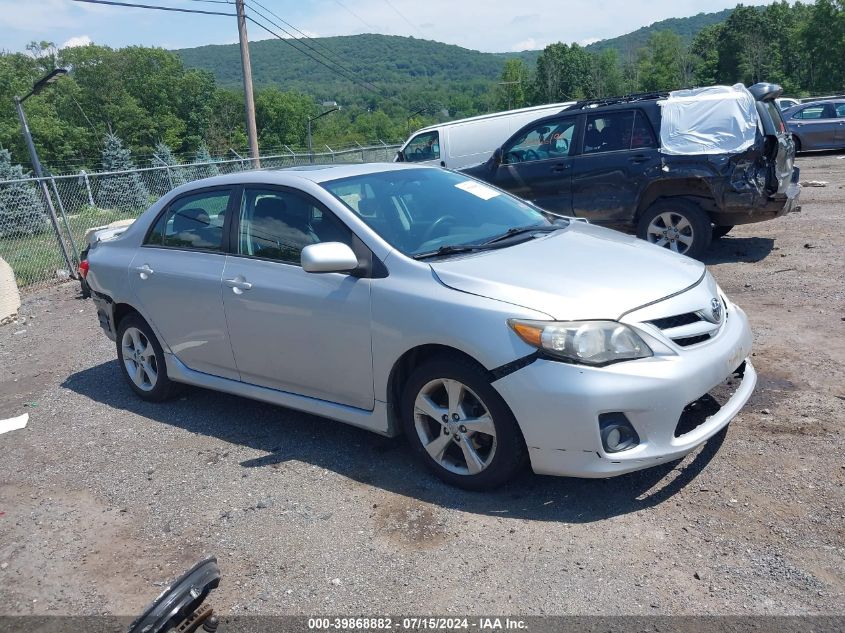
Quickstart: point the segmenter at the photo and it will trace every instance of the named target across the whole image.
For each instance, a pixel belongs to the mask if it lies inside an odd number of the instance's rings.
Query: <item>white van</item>
[[[532,107],[478,116],[429,126],[414,133],[398,152],[394,162],[412,162],[458,169],[483,162],[488,159],[497,148],[522,126],[545,116],[555,113],[575,102],[566,102]]]

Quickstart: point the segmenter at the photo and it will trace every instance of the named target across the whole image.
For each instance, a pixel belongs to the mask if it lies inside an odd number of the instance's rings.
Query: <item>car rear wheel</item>
[[[697,259],[701,258],[712,240],[712,225],[706,213],[694,202],[681,198],[673,198],[658,201],[650,207],[640,216],[637,226],[637,236],[654,244]]]
[[[402,419],[405,433],[418,456],[435,475],[451,485],[471,490],[488,490],[498,487],[513,477],[524,464],[526,455],[524,440],[514,417],[505,402],[492,386],[483,370],[467,360],[455,358],[432,360],[418,367],[409,378],[404,388],[402,402]]]
[[[176,385],[168,378],[163,351],[149,325],[138,314],[130,314],[122,319],[118,325],[116,341],[118,357],[123,375],[135,393],[145,400],[152,401],[162,401],[174,394]]]
[[[802,146],[801,142],[799,138],[795,136],[793,136],[793,141],[796,154],[797,153],[801,151],[802,151]]]

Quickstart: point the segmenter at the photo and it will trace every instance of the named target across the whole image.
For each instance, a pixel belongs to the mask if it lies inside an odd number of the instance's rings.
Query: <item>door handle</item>
[[[138,272],[141,279],[145,280],[149,278],[155,271],[146,264],[143,265],[134,269]]]
[[[630,158],[630,162],[638,164],[641,163],[647,162],[649,159],[649,157],[644,155],[637,155]]]
[[[249,290],[252,288],[252,284],[244,280],[243,276],[239,276],[232,279],[225,279],[224,282],[228,287],[232,288],[235,294],[242,294],[244,290]]]
[[[552,173],[561,173],[570,169],[570,165],[571,164],[568,163],[564,164],[560,164],[556,165],[551,169]]]

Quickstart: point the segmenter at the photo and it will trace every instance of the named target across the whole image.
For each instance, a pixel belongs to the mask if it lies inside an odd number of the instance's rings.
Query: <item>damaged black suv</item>
[[[636,232],[640,238],[692,257],[701,258],[712,240],[728,233],[734,225],[773,219],[798,208],[799,170],[794,165],[795,147],[774,100],[782,94],[780,86],[760,83],[750,87],[718,87],[669,93],[654,93],[575,103],[554,115],[530,123],[514,134],[488,161],[461,171],[511,192],[552,212],[586,218],[595,223]]]

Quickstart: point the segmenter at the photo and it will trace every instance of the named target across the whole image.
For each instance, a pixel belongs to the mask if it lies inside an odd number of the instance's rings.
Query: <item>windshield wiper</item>
[[[419,260],[439,256],[478,251],[489,250],[494,247],[482,244],[480,245],[448,245],[442,246],[435,250],[414,255],[413,258]]]
[[[512,237],[519,235],[538,232],[546,233],[555,231],[566,227],[553,225],[549,226],[535,226],[520,227],[516,227],[509,229],[503,234],[484,242],[484,245],[494,244]]]

